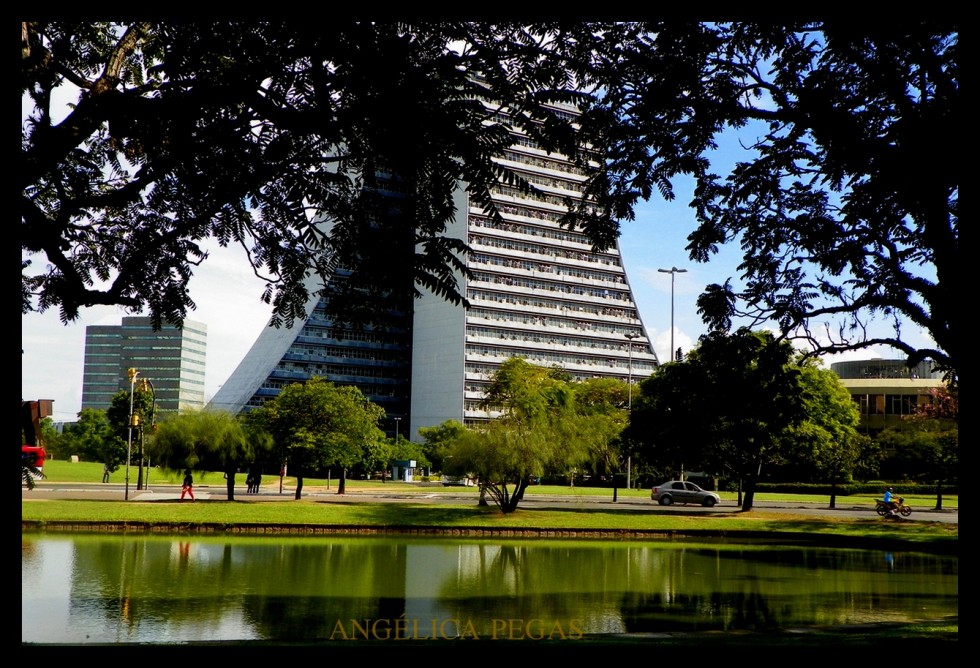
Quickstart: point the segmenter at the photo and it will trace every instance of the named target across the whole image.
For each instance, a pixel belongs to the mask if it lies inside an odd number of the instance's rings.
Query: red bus
[[[39,472],[43,471],[44,462],[46,457],[46,453],[43,447],[39,446],[22,445],[22,464],[33,465]]]

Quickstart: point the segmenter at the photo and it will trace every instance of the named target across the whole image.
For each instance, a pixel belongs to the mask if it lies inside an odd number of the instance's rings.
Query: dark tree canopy
[[[443,472],[447,464],[446,458],[450,453],[453,444],[466,431],[466,427],[460,422],[453,420],[447,420],[440,424],[429,427],[421,427],[418,431],[419,435],[423,440],[423,452],[435,471]]]
[[[817,353],[887,345],[906,353],[912,364],[927,358],[954,377],[962,364],[965,309],[961,308],[961,259],[958,234],[958,183],[962,171],[952,151],[964,131],[958,87],[958,43],[956,26],[926,21],[864,24],[846,21],[777,26],[770,24],[686,24],[678,22],[647,26],[647,38],[623,46],[623,59],[609,74],[604,106],[619,114],[619,134],[610,137],[608,179],[615,196],[624,201],[646,199],[656,190],[671,198],[673,177],[685,173],[695,177],[694,207],[698,224],[687,246],[693,261],[707,262],[723,243],[741,244],[743,288],[735,288],[731,281],[709,286],[697,304],[707,324],[726,331],[736,316],[748,317],[752,328],[774,321],[787,336],[806,339]],[[734,167],[709,162],[721,130],[738,129],[743,151]],[[909,342],[903,324],[929,332],[936,345],[921,347]],[[891,335],[869,333],[869,316],[892,322]]]
[[[350,274],[332,286],[331,312],[339,324],[383,318],[385,298],[415,296],[420,287],[461,302],[455,272],[464,271],[465,242],[444,234],[460,187],[476,202],[490,207],[489,190],[501,177],[524,189],[531,186],[492,159],[514,140],[509,129],[518,127],[545,148],[582,159],[583,142],[570,122],[545,104],[581,100],[562,61],[540,58],[550,47],[537,29],[495,24],[424,24],[338,22],[221,22],[119,23],[25,22],[22,35],[21,93],[34,110],[23,124],[20,168],[23,312],[59,307],[63,322],[73,320],[86,305],[118,304],[138,312],[147,308],[154,322],[179,324],[194,305],[186,285],[196,266],[206,259],[205,241],[244,245],[258,274],[269,282],[261,299],[273,305],[274,317],[287,322],[306,315],[307,278],[342,266]],[[511,110],[507,121],[497,114],[499,107]],[[379,196],[380,191],[396,191],[404,197]],[[66,94],[71,107],[62,120]]]
[[[796,353],[787,341],[777,341],[770,332],[753,332],[743,328],[731,334],[711,333],[683,361],[664,365],[640,385],[641,395],[634,398],[629,424],[624,435],[645,462],[675,470],[689,469],[727,472],[736,479],[745,481],[747,492],[743,502],[743,510],[752,509],[755,486],[763,466],[777,460],[787,448],[787,435],[804,422],[806,407],[800,369],[792,363]]]
[[[707,262],[722,244],[741,244],[740,277],[706,287],[698,308],[712,329],[728,330],[735,318],[749,318],[751,328],[775,321],[783,336],[807,339],[816,353],[888,345],[908,354],[911,364],[929,358],[955,380],[963,360],[958,199],[959,163],[950,150],[963,131],[958,85],[958,26],[927,21],[864,24],[843,22],[785,24],[667,22],[651,23],[390,23],[332,22],[23,23],[21,94],[35,109],[22,128],[22,161],[14,176],[20,186],[23,312],[58,307],[65,322],[92,304],[117,304],[177,325],[193,306],[186,283],[206,254],[205,243],[242,244],[268,287],[262,296],[284,322],[302,316],[311,278],[340,266],[350,271],[329,303],[338,324],[381,319],[387,297],[411,298],[423,287],[458,303],[466,242],[445,234],[459,189],[497,216],[488,193],[498,181],[533,188],[498,161],[517,129],[542,147],[597,166],[584,187],[590,206],[577,201],[565,223],[580,227],[600,250],[617,240],[620,220],[633,220],[636,204],[656,196],[672,199],[677,178],[694,177],[696,222],[687,246],[693,261]],[[711,163],[722,132],[738,130],[744,156],[733,166]],[[911,344],[903,325],[927,330],[936,345]],[[583,111],[576,123],[547,104],[573,102]],[[869,328],[869,319],[884,319],[894,326],[884,337]],[[61,120],[65,90],[74,106]]]

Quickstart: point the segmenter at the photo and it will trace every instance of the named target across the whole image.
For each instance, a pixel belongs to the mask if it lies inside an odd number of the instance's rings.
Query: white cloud
[[[670,362],[673,358],[671,351],[671,333],[669,327],[667,330],[658,332],[652,339],[653,344],[660,362],[665,363]],[[689,353],[696,343],[696,338],[693,338],[675,326],[673,341],[673,350],[676,351],[679,347],[685,356]]]

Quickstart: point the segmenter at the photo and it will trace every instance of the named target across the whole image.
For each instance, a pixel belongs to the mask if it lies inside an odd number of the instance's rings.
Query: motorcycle
[[[894,511],[907,518],[912,512],[911,507],[905,504],[903,497],[895,497],[892,502],[898,504],[894,506],[879,499],[875,499],[876,506],[875,509],[878,515],[883,517],[887,516]]]

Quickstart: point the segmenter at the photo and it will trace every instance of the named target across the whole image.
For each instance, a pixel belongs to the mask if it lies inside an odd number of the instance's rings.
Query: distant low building
[[[941,374],[932,371],[930,362],[922,362],[910,368],[903,359],[873,359],[831,363],[831,370],[838,375],[843,386],[847,388],[860,410],[861,419],[859,431],[873,437],[886,428],[898,424],[903,416],[913,414],[917,405],[931,402],[931,391],[944,385]]]
[[[93,325],[86,328],[82,409],[108,409],[116,392],[131,389],[127,371],[131,367],[138,370],[140,379],[148,380],[152,385],[157,410],[164,411],[192,408],[203,408],[205,404],[205,379],[207,327],[202,323],[185,319],[183,329],[167,325],[155,332],[149,317],[123,317],[120,326]]]

